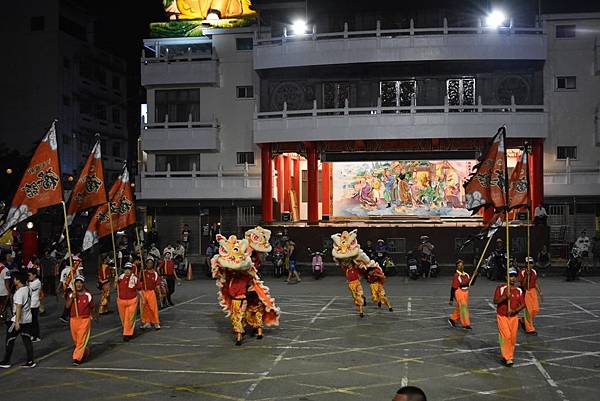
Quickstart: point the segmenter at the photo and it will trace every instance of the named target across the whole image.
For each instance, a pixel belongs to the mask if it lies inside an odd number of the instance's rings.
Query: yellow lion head
[[[245,238],[248,242],[250,247],[254,250],[258,252],[265,253],[271,252],[272,248],[270,243],[271,231],[267,229],[258,226],[245,232]]]
[[[333,243],[332,256],[337,259],[341,259],[354,258],[359,254],[360,248],[356,238],[357,234],[357,230],[353,230],[349,232],[344,231],[340,234],[335,234],[331,236]]]
[[[238,240],[236,236],[232,235],[228,238],[221,235],[217,234],[216,238],[219,244],[219,253],[217,257],[217,263],[226,268],[239,271],[248,270],[252,265],[252,261],[250,257],[252,250],[249,246],[248,241],[245,239]]]

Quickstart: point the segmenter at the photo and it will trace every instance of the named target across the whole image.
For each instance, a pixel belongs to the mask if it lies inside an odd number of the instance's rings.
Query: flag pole
[[[469,287],[473,285],[472,284],[477,274],[484,257],[494,235],[490,235],[488,239],[482,253],[480,258],[479,259],[476,267],[472,275],[471,279],[469,283]]]
[[[505,200],[505,208],[506,230],[506,270],[507,290],[508,298],[507,305],[508,313],[511,314],[511,308],[510,304],[511,298],[510,275],[509,276],[510,264],[510,241],[509,228],[510,224],[509,219],[509,208],[510,204],[509,197],[509,181],[507,159],[506,127],[502,126],[502,131],[504,151],[504,178]]]
[[[525,142],[524,147],[525,156],[527,164],[527,170],[526,174],[527,182],[527,199],[528,197],[527,207],[527,258],[531,257],[531,214],[532,206],[531,202],[532,198],[531,196],[530,181],[530,177],[529,154],[529,146],[528,142]]]
[[[77,303],[77,293],[74,282],[75,278],[72,271],[73,267],[73,257],[71,247],[69,231],[67,217],[66,204],[63,199],[61,202],[63,210],[63,214],[65,223],[65,230],[67,246],[68,251],[71,270],[70,274],[72,275],[73,291],[73,302],[75,309],[76,317],[79,318],[78,308]]]

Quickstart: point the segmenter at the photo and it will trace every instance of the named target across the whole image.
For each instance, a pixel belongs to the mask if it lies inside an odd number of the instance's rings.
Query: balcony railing
[[[216,151],[220,150],[219,132],[219,124],[216,120],[205,122],[193,121],[190,113],[188,121],[180,122],[170,122],[166,114],[164,122],[152,123],[146,123],[142,117],[141,149],[145,151],[189,150],[195,150]]]
[[[337,32],[321,33],[317,32],[317,28],[314,24],[310,33],[302,34],[288,34],[286,26],[284,27],[282,36],[269,38],[255,38],[255,46],[268,45],[275,45],[282,44],[289,41],[296,41],[334,39],[363,38],[374,37],[387,37],[437,35],[462,34],[488,34],[492,33],[515,34],[543,34],[543,28],[539,27],[516,27],[512,26],[512,22],[506,27],[493,28],[484,26],[480,19],[477,27],[449,27],[446,17],[444,18],[442,27],[435,27],[415,28],[413,19],[411,19],[409,28],[397,29],[381,29],[381,25],[380,21],[376,21],[376,28],[372,30],[352,31],[348,31],[348,24],[344,22],[344,30]]]

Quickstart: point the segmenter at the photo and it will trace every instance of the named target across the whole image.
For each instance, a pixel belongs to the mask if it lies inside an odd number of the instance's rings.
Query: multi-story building
[[[598,16],[547,16],[536,25],[535,18],[505,21],[491,28],[476,18],[465,19],[451,12],[446,18],[428,10],[412,15],[372,10],[353,17],[335,10],[320,9],[307,28],[292,24],[291,14],[309,12],[292,1],[287,8],[267,2],[256,3],[262,22],[245,28],[204,29],[201,37],[160,38],[145,40],[146,54],[142,61],[142,83],[148,92],[148,112],[141,136],[142,164],[138,197],[146,207],[150,222],[174,241],[185,222],[204,236],[214,222],[221,222],[223,231],[235,232],[258,219],[269,225],[276,221],[299,220],[314,224],[334,219],[371,221],[375,227],[392,218],[395,226],[433,223],[438,227],[479,226],[481,219],[470,220],[454,210],[464,206],[461,184],[474,160],[500,126],[507,125],[509,154],[527,144],[530,152],[530,182],[533,208],[546,198],[551,213],[567,215],[578,209],[553,206],[585,200],[590,206],[600,200],[600,180],[598,172],[597,124],[598,48],[592,27]],[[395,176],[395,195],[384,186],[387,176]],[[453,242],[464,233],[439,232]],[[575,31],[577,37],[564,40],[559,36]],[[593,224],[593,213],[588,215],[584,225]],[[361,193],[370,183],[368,196]]]
[[[125,61],[94,45],[94,19],[73,1],[61,0],[37,0],[28,2],[15,2],[11,7],[12,16],[4,21],[3,37],[11,46],[5,46],[3,60],[0,64],[0,78],[3,95],[0,108],[0,125],[1,141],[27,155],[42,136],[53,120],[57,120],[57,132],[63,176],[76,175],[95,141],[95,135],[100,133],[103,144],[103,155],[106,178],[112,180],[118,175],[127,156],[128,144],[125,69]]]

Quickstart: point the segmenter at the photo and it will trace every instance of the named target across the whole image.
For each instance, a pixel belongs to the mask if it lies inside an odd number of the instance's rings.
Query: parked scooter
[[[413,251],[409,251],[407,254],[407,274],[411,279],[415,280],[419,278],[419,271],[417,259],[415,256]]]
[[[308,247],[308,251],[311,256],[312,273],[315,280],[317,280],[322,277],[323,277],[325,273],[324,268],[323,257],[326,251],[325,250],[319,251],[313,251]]]
[[[383,266],[381,266],[386,276],[393,276],[397,274],[396,267],[390,255],[386,256],[383,262]]]
[[[438,276],[439,272],[439,269],[437,259],[435,255],[431,255],[430,262],[429,275],[434,278]]]

